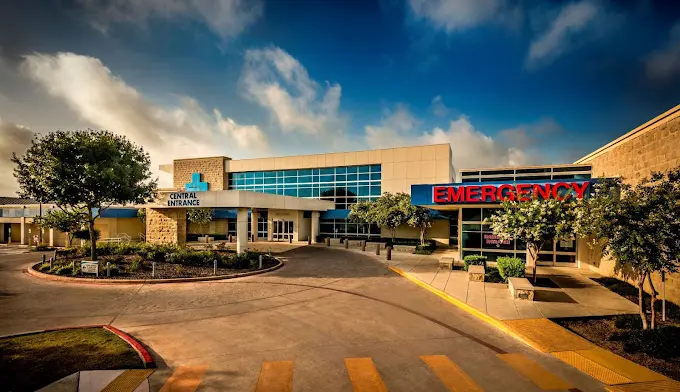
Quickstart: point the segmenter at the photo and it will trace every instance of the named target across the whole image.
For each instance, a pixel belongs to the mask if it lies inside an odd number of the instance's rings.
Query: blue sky
[[[105,128],[127,136],[147,148],[155,165],[185,156],[225,155],[238,158],[373,148],[441,142],[451,143],[456,168],[571,162],[679,103],[680,93],[680,7],[668,1],[392,0],[371,1],[149,0],[56,0],[52,1],[18,0],[0,4],[0,126],[1,190],[13,190],[8,157],[26,146],[31,135],[56,129]]]

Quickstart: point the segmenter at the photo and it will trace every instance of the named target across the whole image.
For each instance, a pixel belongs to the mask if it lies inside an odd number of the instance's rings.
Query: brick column
[[[147,242],[155,244],[163,244],[174,243],[183,246],[186,244],[186,233],[187,225],[185,208],[166,208],[162,209],[146,208],[146,238]]]
[[[237,248],[236,246],[237,253],[242,253],[247,248],[248,242],[248,226],[247,228],[248,208],[237,208],[237,225],[236,229],[237,239]]]

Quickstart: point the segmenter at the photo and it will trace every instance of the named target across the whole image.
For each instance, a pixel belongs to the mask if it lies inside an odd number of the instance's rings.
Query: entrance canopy
[[[325,211],[334,209],[336,203],[329,201],[269,194],[254,192],[234,190],[223,190],[223,191],[191,192],[161,192],[154,203],[147,204],[146,207],[153,208],[181,208],[204,207],[217,208],[215,207],[247,208],[312,211]]]

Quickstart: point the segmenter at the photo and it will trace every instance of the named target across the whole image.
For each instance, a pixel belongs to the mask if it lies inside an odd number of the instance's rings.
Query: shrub
[[[73,270],[72,272],[71,265],[71,263],[66,263],[59,266],[54,269],[54,274],[61,275],[69,275],[80,274],[80,266],[77,262],[75,265],[75,274]]]
[[[238,269],[247,269],[257,267],[259,264],[259,256],[262,255],[264,259],[268,258],[264,253],[258,252],[247,251],[239,254],[236,254],[230,258],[230,262],[233,268]]]
[[[466,255],[463,260],[464,264],[464,270],[467,271],[470,265],[486,265],[487,258],[486,256],[478,255]]]
[[[622,315],[617,315],[614,320],[615,327],[619,329],[642,329],[642,321],[639,315],[635,314],[624,314]]]
[[[128,266],[127,270],[132,273],[139,272],[137,271],[143,270],[144,266],[143,263],[144,259],[140,256],[134,256],[131,260]]]
[[[46,251],[54,251],[55,249],[56,248],[45,245],[38,245],[31,249],[31,251],[37,251],[35,252]]]
[[[525,271],[525,261],[518,258],[512,257],[498,257],[496,261],[499,273],[506,283],[510,277],[524,277]]]
[[[120,269],[118,265],[114,263],[110,263],[109,266],[109,270],[110,276],[114,276],[119,275],[120,271]],[[106,276],[106,266],[100,270],[100,276]]]
[[[50,269],[50,264],[48,263],[43,263],[38,267],[38,271],[43,272]]]
[[[504,282],[504,280],[501,276],[499,272],[498,268],[489,267],[486,269],[485,278],[485,282],[494,283],[499,283]]]
[[[216,244],[215,248],[219,251],[225,251],[227,248],[227,244],[224,242],[220,242]]]
[[[125,258],[121,255],[114,255],[110,256],[106,256],[102,257],[103,263],[103,265],[100,265],[100,268],[105,268],[105,266],[106,262],[113,263],[121,263],[124,259]]]
[[[184,267],[181,265],[176,265],[174,269],[176,274],[180,275],[184,273]]]
[[[610,340],[620,340],[624,342],[623,347],[624,351],[631,353],[644,353],[654,357],[663,359],[676,358],[680,355],[680,327],[672,326],[662,326],[657,329],[649,330],[632,329],[617,333],[612,336]]]
[[[414,254],[418,254],[427,255],[431,254],[436,250],[436,246],[435,244],[431,242],[427,242],[426,244],[422,245],[416,245],[415,249],[413,253]]]

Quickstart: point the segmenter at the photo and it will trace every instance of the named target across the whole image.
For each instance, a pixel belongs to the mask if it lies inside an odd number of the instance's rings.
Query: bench
[[[530,283],[528,279],[524,278],[514,277],[508,278],[508,284],[512,297],[516,299],[520,299],[524,300],[533,301],[534,299],[534,286]]]
[[[455,263],[454,257],[450,256],[441,256],[439,260],[439,268],[446,267],[451,270],[453,269],[454,261]]]
[[[468,268],[468,279],[469,281],[473,281],[484,282],[485,274],[485,267],[482,265],[470,265]]]

